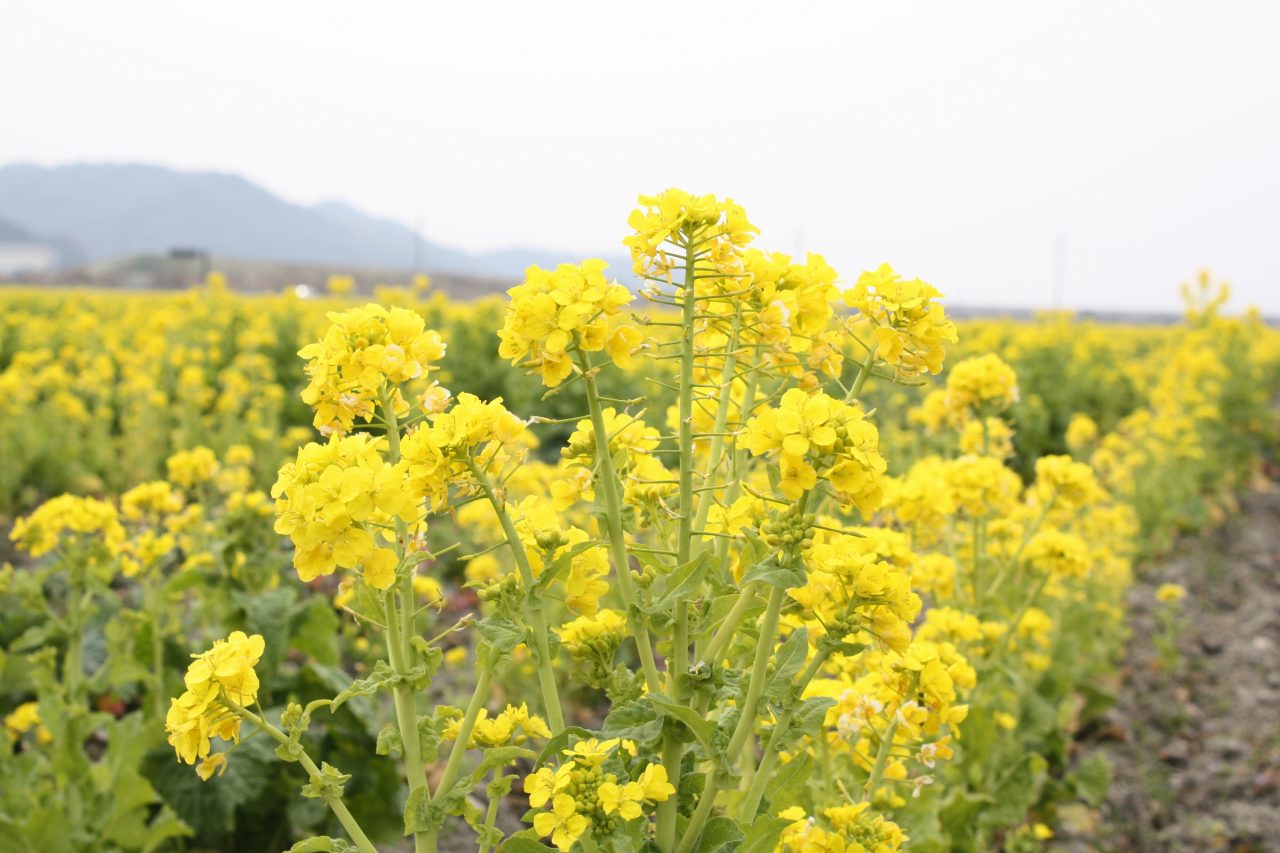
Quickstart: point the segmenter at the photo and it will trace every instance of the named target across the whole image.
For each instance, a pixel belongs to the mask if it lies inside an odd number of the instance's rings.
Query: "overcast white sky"
[[[238,172],[297,202],[341,198],[369,212],[420,224],[428,239],[472,249],[525,245],[565,250],[566,257],[619,252],[634,194],[674,186],[735,197],[764,231],[761,246],[822,252],[847,279],[883,260],[934,283],[956,304],[1051,305],[1057,242],[1065,244],[1065,305],[1077,307],[1175,308],[1178,284],[1206,265],[1233,283],[1239,299],[1280,314],[1280,3],[1274,2],[695,2],[246,2],[188,3],[14,0],[0,4],[0,162],[136,161]]]

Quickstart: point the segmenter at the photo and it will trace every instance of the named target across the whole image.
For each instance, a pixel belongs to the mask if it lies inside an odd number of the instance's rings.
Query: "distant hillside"
[[[310,207],[290,203],[237,175],[209,172],[184,172],[148,165],[86,164],[52,167],[19,164],[0,168],[0,218],[44,238],[75,247],[84,260],[94,262],[141,254],[164,254],[176,246],[195,247],[219,257],[339,266],[411,268],[418,259],[425,270],[516,279],[531,262],[546,265],[574,259],[545,251],[520,249],[474,254],[428,242],[401,223],[370,216],[340,202],[328,202]],[[621,277],[630,267],[617,257],[610,262]]]
[[[5,242],[25,242],[33,239],[27,231],[8,221],[0,218],[0,243]]]

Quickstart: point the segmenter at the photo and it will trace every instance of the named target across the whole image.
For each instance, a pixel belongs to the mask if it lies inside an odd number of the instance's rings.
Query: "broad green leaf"
[[[695,853],[730,853],[739,849],[744,837],[743,831],[735,820],[724,816],[717,816],[708,821],[698,839]]]
[[[804,586],[806,580],[804,570],[797,566],[782,566],[778,564],[775,556],[772,555],[752,566],[744,574],[741,582],[745,585],[750,582],[757,581],[786,590]]]
[[[782,832],[792,821],[772,815],[759,815],[747,831],[737,853],[773,853]]]
[[[716,724],[703,718],[698,712],[688,706],[651,696],[650,701],[665,714],[677,720],[686,726],[692,733],[704,750],[707,757],[711,759],[716,758],[713,741],[716,728]]]

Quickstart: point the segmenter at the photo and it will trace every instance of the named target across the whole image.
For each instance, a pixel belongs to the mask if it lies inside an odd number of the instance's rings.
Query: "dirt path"
[[[1063,849],[1111,851],[1280,851],[1280,485],[1273,484],[1268,491],[1246,494],[1238,511],[1221,528],[1205,536],[1184,540],[1165,561],[1143,570],[1130,594],[1132,637],[1121,675],[1119,701],[1084,752],[1102,752],[1113,765],[1113,783],[1092,827],[1062,833]],[[1162,669],[1157,639],[1161,632],[1155,590],[1163,583],[1179,583],[1187,590],[1174,668]]]

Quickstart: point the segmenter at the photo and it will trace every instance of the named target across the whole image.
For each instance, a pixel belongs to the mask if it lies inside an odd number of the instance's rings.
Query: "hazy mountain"
[[[0,219],[0,242],[27,242],[33,239],[27,231],[4,219]]]
[[[0,167],[0,219],[64,246],[73,246],[90,262],[143,253],[164,253],[176,246],[200,248],[216,257],[410,269],[417,260],[427,270],[517,278],[530,263],[546,265],[574,258],[546,251],[519,249],[473,254],[426,241],[401,223],[368,215],[338,201],[308,207],[290,203],[237,175],[211,172],[184,172],[142,164],[83,164],[55,167],[22,164]],[[610,262],[620,275],[630,267],[618,257]]]

